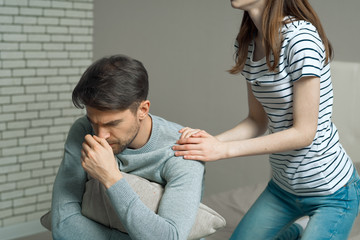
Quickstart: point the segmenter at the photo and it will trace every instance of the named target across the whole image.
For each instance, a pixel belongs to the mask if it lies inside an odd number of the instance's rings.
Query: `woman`
[[[325,34],[318,17],[307,0],[231,0],[233,8],[244,10],[243,20],[237,38],[237,52],[236,64],[229,72],[233,74],[241,73],[247,79],[249,115],[235,127],[215,137],[201,130],[188,128],[181,130],[182,135],[174,149],[177,156],[202,161],[213,161],[221,159],[262,154],[268,154],[272,169],[272,177],[267,187],[241,221],[230,239],[273,239],[297,219],[307,215],[310,219],[301,239],[347,239],[359,208],[359,177],[349,157],[339,142],[339,137],[335,125],[331,122],[333,95],[330,71],[330,60],[332,56],[332,48]],[[268,130],[269,134],[263,135]]]

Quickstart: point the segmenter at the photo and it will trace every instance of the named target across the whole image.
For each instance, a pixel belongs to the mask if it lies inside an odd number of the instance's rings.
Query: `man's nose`
[[[110,137],[110,133],[109,132],[106,128],[102,127],[98,127],[97,132],[96,130],[96,134],[98,137],[106,139]]]

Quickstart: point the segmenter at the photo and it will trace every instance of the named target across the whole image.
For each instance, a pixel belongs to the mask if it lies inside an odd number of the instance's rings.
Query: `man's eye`
[[[105,125],[108,127],[115,127],[119,124],[115,123],[110,123]]]
[[[116,127],[122,122],[118,120],[116,121],[109,122],[104,125],[107,127]]]

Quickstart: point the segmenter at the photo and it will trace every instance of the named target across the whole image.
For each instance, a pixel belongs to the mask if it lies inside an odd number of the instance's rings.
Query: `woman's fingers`
[[[187,150],[183,151],[175,152],[175,156],[201,156],[203,152],[198,150]]]
[[[198,144],[202,142],[201,138],[197,138],[192,137],[188,138],[179,139],[176,143],[180,145],[189,144]]]
[[[212,136],[206,132],[207,131],[201,130],[199,131],[198,131],[191,136],[196,137],[207,137]]]
[[[182,129],[178,132],[182,134],[180,138],[181,139],[188,138],[197,133],[201,131],[200,129],[194,129],[187,127],[186,127]]]
[[[176,143],[176,145],[172,148],[175,152],[175,156],[181,156],[185,159],[191,160],[208,161],[214,161],[220,159],[217,155],[220,155],[216,151],[220,142],[214,137],[203,130],[186,127],[178,132],[182,134],[180,138]]]

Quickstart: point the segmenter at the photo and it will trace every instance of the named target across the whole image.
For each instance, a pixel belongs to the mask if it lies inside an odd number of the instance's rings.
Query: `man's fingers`
[[[107,141],[106,139],[98,137],[95,135],[93,136],[94,140],[95,140],[102,146],[105,148],[111,148],[111,147]]]
[[[83,150],[86,155],[88,154],[88,153],[91,149],[91,148],[88,144],[87,142],[83,142],[82,147],[82,152]]]
[[[88,135],[85,136],[85,141],[84,143],[88,145],[91,149],[95,150],[99,148],[101,146],[106,149],[111,149],[111,147],[107,141],[106,139],[98,137],[99,136],[94,135],[92,136],[88,134]]]
[[[94,148],[97,144],[98,146],[98,142],[94,139],[94,137],[89,134],[87,134],[84,139],[85,139],[85,143],[91,147],[89,148]]]
[[[85,152],[83,148],[81,151],[81,160],[84,161],[86,157],[87,157]]]

